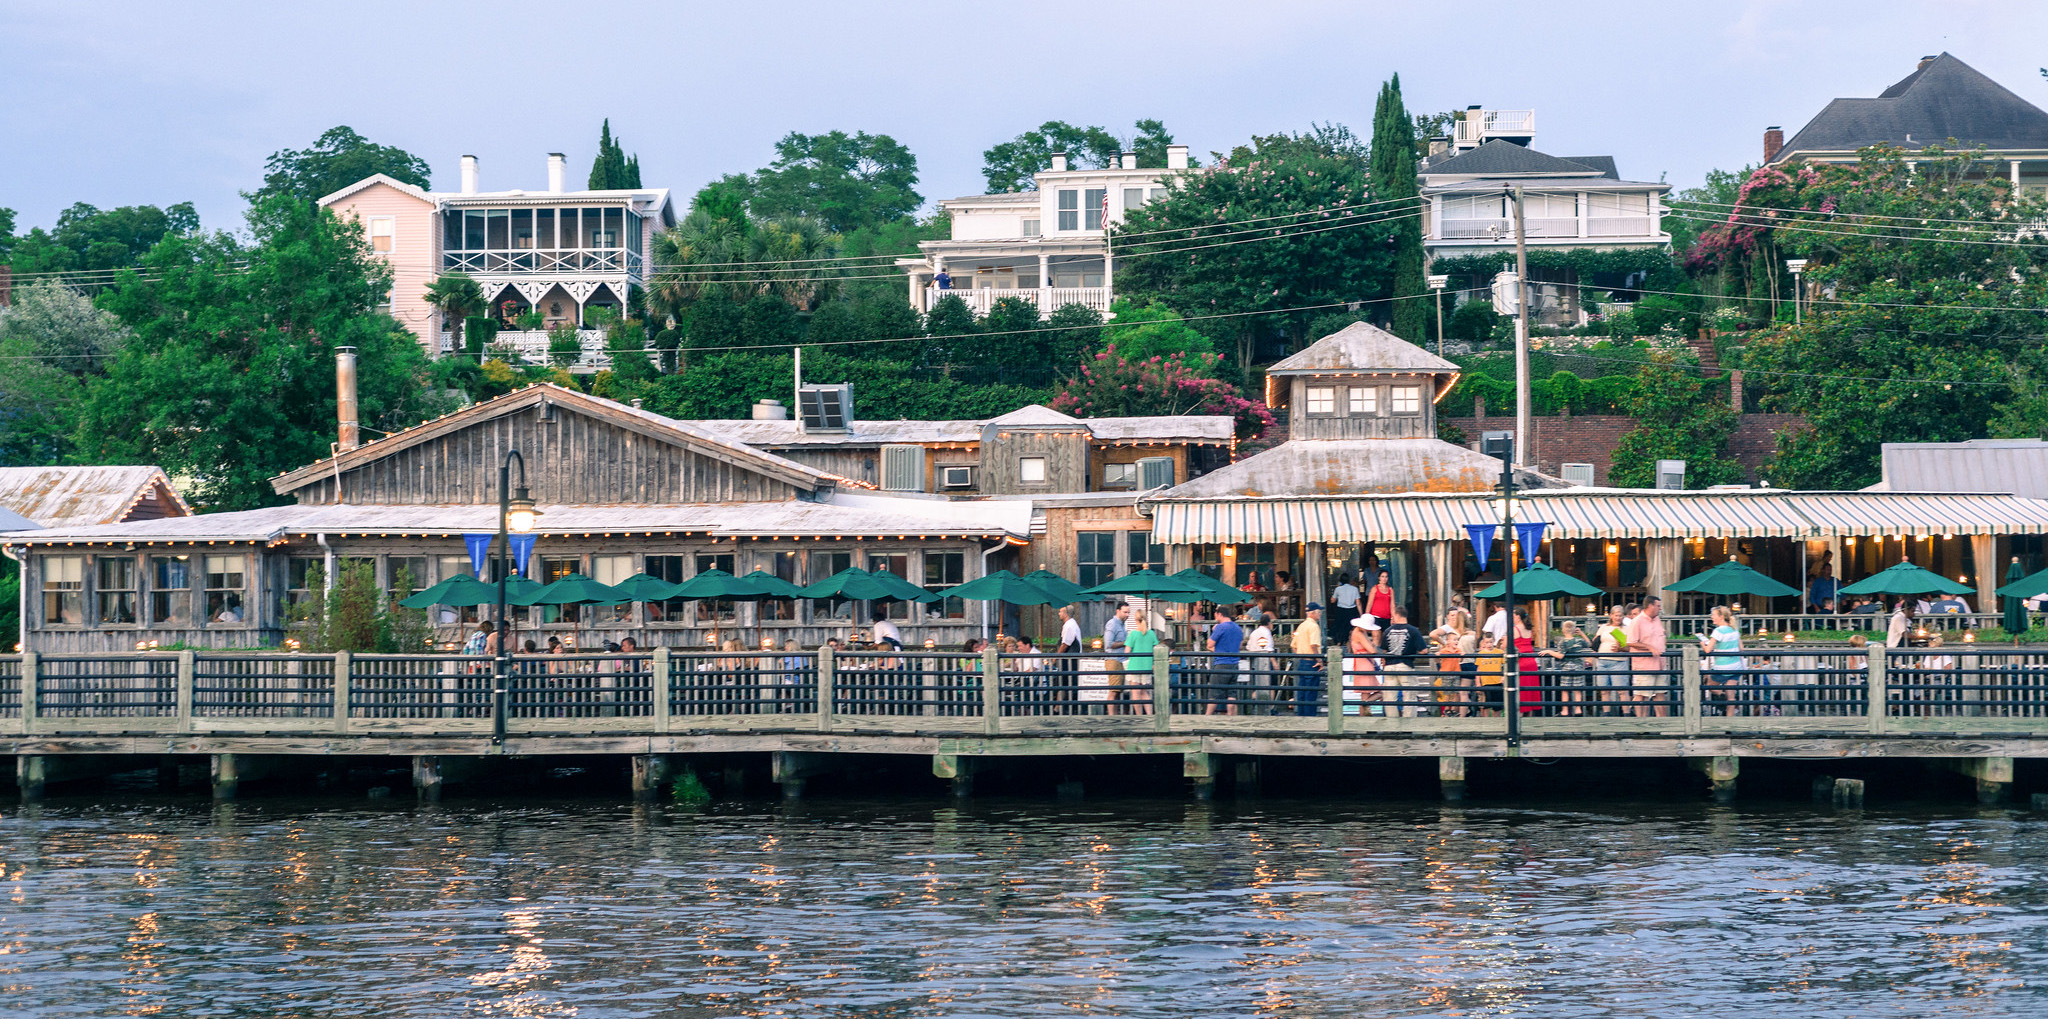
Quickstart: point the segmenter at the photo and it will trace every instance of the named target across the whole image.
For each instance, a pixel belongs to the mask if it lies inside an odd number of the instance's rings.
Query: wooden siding
[[[532,496],[543,505],[782,501],[799,497],[797,488],[732,463],[632,432],[553,403],[488,419],[340,472],[342,500],[348,503],[424,505],[487,504],[497,501],[497,470],[509,448],[521,450]],[[307,484],[295,493],[303,505],[336,503],[333,476]]]
[[[981,466],[977,487],[983,494],[1040,494],[1085,492],[1089,490],[1089,443],[1086,434],[1070,430],[1049,430],[989,425],[983,430]],[[1024,483],[1019,478],[1019,460],[1027,457],[1043,457],[1046,461],[1046,480],[1042,483]]]
[[[1301,439],[1435,438],[1436,434],[1433,381],[1426,377],[1409,376],[1376,378],[1369,376],[1297,376],[1290,379],[1289,438]],[[1420,390],[1420,412],[1411,414],[1397,414],[1391,411],[1391,391],[1396,385],[1413,386]],[[1305,391],[1311,387],[1334,388],[1335,410],[1330,415],[1310,414]],[[1368,388],[1376,390],[1376,412],[1357,415],[1349,413],[1349,389]]]
[[[1158,457],[1170,457],[1174,462],[1175,485],[1190,480],[1189,447],[1185,445],[1167,446],[1112,446],[1098,448],[1094,454],[1094,460],[1089,469],[1091,490],[1106,490],[1111,487],[1104,484],[1105,468],[1112,464],[1134,464],[1141,460]],[[1131,486],[1116,486],[1126,488]]]

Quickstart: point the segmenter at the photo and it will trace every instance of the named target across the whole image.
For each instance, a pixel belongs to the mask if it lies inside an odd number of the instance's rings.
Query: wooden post
[[[832,725],[832,716],[835,697],[836,661],[833,649],[828,646],[821,646],[818,653],[817,666],[817,730],[822,733],[830,733]]]
[[[412,780],[418,802],[431,803],[440,802],[443,781],[439,758],[431,755],[417,755],[412,758]]]
[[[1465,796],[1466,776],[1466,760],[1461,756],[1438,756],[1439,780],[1443,799],[1447,802],[1462,802]]]
[[[1170,656],[1167,645],[1154,645],[1151,674],[1152,690],[1153,727],[1155,732],[1165,733],[1170,731],[1172,718]]]
[[[655,799],[663,786],[670,780],[670,762],[666,754],[637,754],[630,757],[631,789],[634,800],[638,802],[649,802]]]
[[[1729,802],[1734,798],[1739,767],[1739,758],[1732,756],[1716,756],[1708,758],[1694,758],[1689,761],[1695,769],[1700,771],[1710,779],[1713,797],[1716,802]]]
[[[196,652],[189,650],[177,651],[175,670],[175,707],[180,731],[190,732],[193,726],[195,686],[196,682]]]
[[[951,794],[956,797],[969,797],[972,792],[973,768],[975,758],[943,753],[933,755],[932,766],[934,777],[950,781]]]
[[[339,734],[347,734],[352,710],[352,687],[351,683],[352,665],[352,653],[348,651],[334,652],[332,665],[333,673],[332,682],[333,694],[332,719],[334,731]]]
[[[218,753],[211,755],[211,782],[213,799],[217,801],[233,801],[238,795],[239,780],[236,755],[229,753]]]
[[[1687,735],[1698,735],[1702,730],[1702,679],[1698,644],[1690,641],[1681,645],[1681,667],[1682,719],[1684,731]]]
[[[1837,778],[1834,783],[1832,791],[1833,806],[1842,807],[1863,808],[1866,789],[1865,780],[1859,779]]]
[[[40,657],[37,652],[25,651],[21,656],[21,696],[21,718],[25,731],[33,732],[39,715],[40,671]]]
[[[1887,701],[1887,648],[1881,645],[1873,645],[1868,648],[1867,659],[1867,709],[1868,731],[1874,734],[1882,733],[1886,727]]]
[[[1214,779],[1213,764],[1210,753],[1202,751],[1189,751],[1184,754],[1184,776],[1193,780],[1193,791],[1196,799],[1205,800],[1213,799],[1214,789]]]
[[[2014,759],[2010,757],[1966,758],[1954,763],[1955,770],[1976,780],[1976,801],[1982,805],[1992,805],[2002,801],[2014,778]]]
[[[999,652],[992,642],[984,647],[982,658],[982,712],[986,735],[995,735],[999,734],[1002,709],[1001,704],[1001,684]]]
[[[1343,649],[1335,644],[1325,648],[1325,707],[1328,715],[1327,726],[1330,735],[1342,735],[1345,727],[1344,700]],[[1343,636],[1348,639],[1349,633]]]
[[[654,729],[658,732],[666,732],[670,730],[672,705],[671,701],[672,691],[672,654],[667,646],[657,646],[652,653],[651,667],[652,671],[652,716]]]
[[[47,758],[42,755],[24,754],[16,757],[16,779],[21,801],[27,803],[40,801],[44,798],[47,778]]]

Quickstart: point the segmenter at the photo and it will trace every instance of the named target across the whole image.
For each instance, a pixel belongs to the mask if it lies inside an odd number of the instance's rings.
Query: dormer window
[[[1391,392],[1391,411],[1396,414],[1416,414],[1421,412],[1421,388],[1416,386],[1394,386]]]
[[[1378,391],[1376,387],[1367,387],[1353,386],[1348,391],[1348,413],[1352,415],[1376,415],[1378,411]]]
[[[1311,415],[1330,415],[1335,413],[1335,387],[1320,387],[1312,386],[1307,388],[1305,394],[1306,412]]]

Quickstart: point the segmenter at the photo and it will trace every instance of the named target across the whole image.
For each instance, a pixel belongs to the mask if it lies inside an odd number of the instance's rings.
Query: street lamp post
[[[1503,457],[1500,487],[1502,494],[1502,531],[1500,540],[1503,551],[1503,600],[1506,640],[1504,667],[1503,705],[1507,720],[1507,743],[1510,754],[1518,753],[1520,730],[1520,687],[1522,680],[1518,650],[1515,645],[1516,609],[1514,582],[1516,567],[1514,522],[1515,488],[1512,458]]]
[[[1801,308],[1803,300],[1802,274],[1808,263],[1807,259],[1787,259],[1785,265],[1794,277],[1795,283],[1794,295],[1795,315],[1795,325],[1801,324],[1802,320]]]
[[[1442,309],[1441,299],[1448,282],[1448,274],[1432,275],[1427,275],[1427,285],[1435,294],[1437,354],[1443,356],[1444,343]]]
[[[510,571],[509,534],[531,532],[539,512],[529,494],[524,473],[523,456],[515,449],[507,452],[500,471],[500,507],[497,558],[498,569],[496,606],[497,650],[495,660],[493,694],[493,743],[502,744],[505,738],[508,709],[511,642],[507,609],[507,587]],[[519,485],[515,492],[510,486],[511,463],[516,460],[519,465]]]

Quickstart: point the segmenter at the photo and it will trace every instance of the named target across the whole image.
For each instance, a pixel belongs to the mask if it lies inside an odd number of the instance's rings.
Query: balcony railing
[[[1474,110],[1455,122],[1456,141],[1461,147],[1480,144],[1493,137],[1524,137],[1534,134],[1534,110]]]
[[[523,364],[555,364],[551,349],[552,335],[544,330],[516,330],[497,333],[490,346],[498,351],[511,353]],[[581,329],[576,332],[580,350],[575,359],[559,366],[572,371],[600,371],[612,367],[611,354],[607,347],[606,333],[602,330]],[[648,347],[649,356],[654,356],[658,352]]]
[[[1579,219],[1567,217],[1525,218],[1525,229],[1528,237],[1540,239],[1572,238],[1653,238],[1659,235],[1658,217],[1644,216],[1587,217],[1582,233]],[[1511,244],[1515,239],[1514,221],[1510,218],[1439,219],[1436,240],[1495,240]]]
[[[623,273],[636,277],[643,275],[643,255],[624,249],[527,249],[523,250],[456,251],[444,252],[442,270],[479,274],[534,274]]]
[[[1038,307],[1041,318],[1048,317],[1056,309],[1068,304],[1079,304],[1101,313],[1107,313],[1112,299],[1111,289],[1107,287],[1065,287],[998,289],[994,288],[944,290],[934,287],[926,287],[921,311],[929,313],[939,301],[948,296],[959,297],[976,316],[986,316],[997,301],[1007,298],[1021,299]]]

